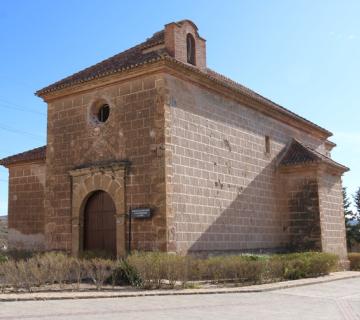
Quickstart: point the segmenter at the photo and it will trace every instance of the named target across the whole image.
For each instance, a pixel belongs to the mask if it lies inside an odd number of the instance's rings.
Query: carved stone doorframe
[[[87,200],[95,191],[101,190],[107,192],[111,197],[114,202],[116,210],[116,247],[117,257],[124,257],[126,253],[126,237],[125,222],[126,214],[125,183],[126,169],[130,163],[123,161],[101,165],[93,165],[86,167],[72,170],[69,172],[72,182],[72,246],[71,250],[73,255],[78,256],[83,249],[84,215],[84,211]]]

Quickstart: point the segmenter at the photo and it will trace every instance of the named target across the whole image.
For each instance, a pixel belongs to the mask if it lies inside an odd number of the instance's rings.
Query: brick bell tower
[[[169,54],[177,60],[187,64],[192,65],[198,68],[203,71],[207,70],[206,69],[206,40],[199,35],[197,26],[193,22],[189,20],[184,20],[177,22],[173,22],[169,24],[165,25],[165,46]]]

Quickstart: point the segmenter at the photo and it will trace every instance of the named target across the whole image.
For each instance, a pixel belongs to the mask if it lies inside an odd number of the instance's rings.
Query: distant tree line
[[[357,190],[353,196],[353,200],[355,208],[355,210],[350,207],[352,207],[352,203],[348,196],[346,188],[344,186],[343,191],[343,202],[345,221],[346,232],[347,238],[347,242],[348,250],[351,251],[354,247],[360,245],[360,186]]]

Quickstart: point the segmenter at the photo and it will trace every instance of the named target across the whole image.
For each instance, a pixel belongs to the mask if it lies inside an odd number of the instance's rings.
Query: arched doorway
[[[116,221],[115,216],[116,212],[115,205],[109,194],[103,191],[97,191],[89,197],[86,203],[84,213],[84,250],[95,251],[102,251],[110,254],[116,257]]]

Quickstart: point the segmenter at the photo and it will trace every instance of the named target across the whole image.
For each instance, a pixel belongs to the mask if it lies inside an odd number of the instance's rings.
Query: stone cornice
[[[125,172],[125,171],[130,164],[130,162],[126,161],[117,161],[119,162],[115,162],[103,164],[95,164],[84,167],[77,168],[69,171],[70,176],[74,177],[86,175],[100,173],[98,172],[104,173],[121,171]]]
[[[46,160],[44,159],[39,159],[37,160],[25,160],[12,163],[8,164],[1,164],[5,167],[9,169],[11,168],[24,166],[35,165],[45,165]]]
[[[90,81],[78,84],[41,95],[45,102],[49,103],[57,99],[67,96],[79,93],[84,93],[96,88],[104,87],[139,77],[163,72],[194,83],[201,87],[209,89],[258,111],[261,113],[300,130],[324,140],[333,134],[332,133],[289,111],[278,106],[270,101],[260,101],[255,97],[235,87],[229,83],[220,80],[192,66],[189,66],[170,57],[164,56],[162,58],[129,68],[120,72],[106,76],[97,78]]]
[[[40,96],[45,102],[50,103],[55,100],[68,96],[75,94],[81,93],[85,93],[94,89],[108,86],[119,83],[122,83],[128,80],[147,75],[160,72],[165,63],[164,59],[158,59],[153,61],[127,68],[116,73],[97,78],[90,81],[84,82],[60,89],[45,93]]]
[[[167,65],[173,67],[167,72],[178,77],[186,79],[188,81],[196,82],[200,86],[214,90],[218,93],[249,107],[275,119],[296,128],[301,131],[305,131],[308,133],[321,139],[325,139],[332,135],[332,133],[325,129],[318,126],[288,110],[278,107],[273,103],[269,101],[268,102],[260,101],[252,96],[238,89],[234,88],[234,86],[213,77],[205,73],[194,67],[186,65],[171,58],[165,57],[167,61]]]
[[[326,172],[330,174],[340,176],[344,174],[349,169],[343,169],[345,168],[335,166],[327,163],[321,162],[312,162],[314,163],[304,164],[294,165],[284,166],[278,167],[277,170],[279,173],[286,174],[298,173],[315,172]]]

